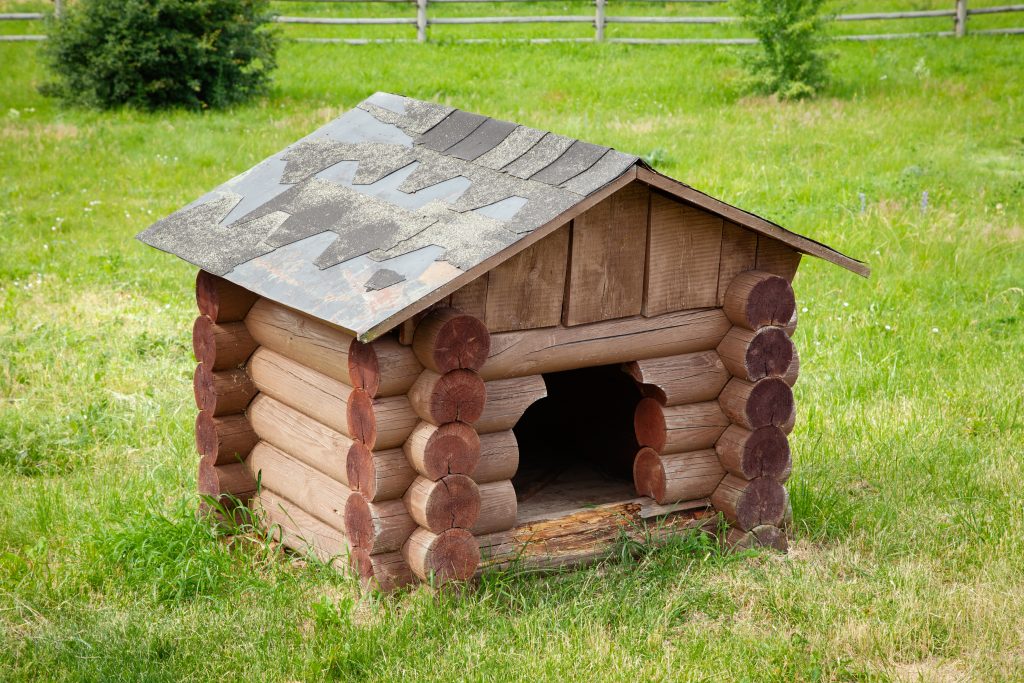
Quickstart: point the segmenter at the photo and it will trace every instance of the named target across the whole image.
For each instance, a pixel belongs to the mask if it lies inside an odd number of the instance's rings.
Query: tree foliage
[[[69,6],[63,18],[52,22],[45,53],[56,79],[43,87],[44,92],[70,102],[105,108],[128,105],[146,109],[169,107],[205,108],[227,106],[263,92],[276,65],[276,36],[265,26],[268,16],[268,0],[82,0]]]

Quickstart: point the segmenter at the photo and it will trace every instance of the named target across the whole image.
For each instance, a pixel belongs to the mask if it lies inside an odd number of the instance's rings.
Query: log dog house
[[[792,389],[800,364],[790,337],[798,321],[791,282],[804,253],[867,276],[865,264],[658,173],[634,155],[436,104],[378,92],[334,121],[142,232],[138,239],[196,265],[198,313],[193,330],[200,493],[256,507],[269,533],[286,545],[353,568],[366,583],[385,590],[422,580],[461,580],[514,562],[531,567],[563,566],[599,557],[624,537],[671,535],[725,516],[731,543],[784,548],[791,454],[787,438],[796,417]]]

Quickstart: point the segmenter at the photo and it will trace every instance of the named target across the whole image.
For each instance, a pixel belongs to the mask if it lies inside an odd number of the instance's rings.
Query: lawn
[[[0,580],[0,680],[650,680],[1024,680],[1024,369],[1024,38],[978,38],[837,45],[834,84],[817,102],[783,103],[741,96],[734,53],[725,49],[598,45],[384,46],[286,45],[271,96],[227,112],[156,114],[62,110],[36,92],[45,75],[33,44],[0,44]],[[223,540],[194,519],[196,457],[192,443],[191,358],[192,268],[131,239],[137,231],[332,118],[375,90],[391,90],[557,131],[644,155],[668,174],[870,262],[868,281],[808,257],[795,283],[801,314],[796,340],[803,357],[791,492],[796,520],[791,552],[732,555],[697,537],[580,571],[546,576],[503,573],[458,593],[420,589],[390,597],[361,596],[351,579],[247,537]]]

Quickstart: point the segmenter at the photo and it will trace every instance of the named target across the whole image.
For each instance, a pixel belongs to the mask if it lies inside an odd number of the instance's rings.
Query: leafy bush
[[[759,94],[773,94],[785,99],[797,99],[816,95],[828,82],[828,57],[822,48],[826,35],[827,18],[821,12],[825,0],[734,0],[745,27],[753,33],[760,43],[751,52],[743,54],[743,62],[749,73],[748,87]]]
[[[127,105],[148,109],[179,106],[191,108],[221,107],[238,102],[264,91],[275,66],[276,36],[264,27],[268,17],[268,0],[82,0],[69,6],[63,19],[53,21],[45,52],[57,79],[43,87],[44,92],[70,102],[106,108]]]

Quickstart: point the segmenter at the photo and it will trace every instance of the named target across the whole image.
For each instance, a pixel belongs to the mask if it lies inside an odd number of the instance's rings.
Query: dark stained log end
[[[363,389],[371,397],[376,396],[380,387],[380,370],[377,355],[372,345],[353,340],[348,350],[348,368],[353,387]]]
[[[241,461],[246,457],[259,440],[249,423],[248,419],[243,415],[235,415],[220,417],[214,417],[206,411],[200,411],[197,415],[195,425],[196,447],[201,456],[213,458],[218,465]]]
[[[666,423],[663,409],[661,405],[656,399],[648,397],[643,399],[638,403],[634,413],[634,426],[636,438],[639,445],[647,447],[660,452],[665,446],[667,435]]]
[[[196,284],[196,295],[197,305],[200,313],[210,317],[213,322],[220,323],[238,321],[242,320],[259,297],[254,293],[247,290],[216,275],[200,270],[197,275]]]
[[[740,499],[735,512],[736,520],[741,528],[748,530],[761,525],[777,525],[781,524],[786,511],[787,496],[784,487],[778,482],[769,478],[762,477],[754,480],[749,483]]]
[[[793,343],[782,328],[776,327],[768,327],[761,330],[754,337],[747,350],[746,361],[750,380],[758,380],[767,377],[775,377],[784,376],[789,371],[794,359],[795,352]]]
[[[200,363],[196,368],[193,378],[193,389],[195,402],[198,409],[211,415],[215,406],[215,400],[212,399],[213,395],[213,382],[212,373],[205,368],[207,367]]]
[[[194,356],[197,362],[205,365],[212,368],[216,359],[216,343],[213,330],[214,323],[210,317],[206,315],[201,315],[196,318],[193,326],[192,335]]]
[[[346,409],[346,416],[351,438],[360,442],[372,449],[375,444],[377,436],[377,428],[373,400],[367,392],[361,389],[353,389],[348,398]]]
[[[665,495],[666,483],[664,469],[657,452],[653,448],[643,447],[637,454],[634,460],[633,469],[634,484],[638,495],[647,496],[657,501],[663,499]]]
[[[766,326],[775,326],[784,327],[790,323],[796,308],[795,297],[791,285],[785,278],[761,271],[747,271],[737,275],[727,289],[723,307],[730,320],[735,324],[749,329],[756,330]]]
[[[791,452],[788,439],[782,429],[774,425],[770,425],[756,429],[752,432],[746,446],[744,456],[750,463],[750,468],[756,475],[783,481],[788,477],[791,469]]]
[[[425,366],[443,374],[456,369],[479,370],[486,360],[490,350],[490,334],[484,323],[475,317],[464,314],[454,309],[436,309],[418,325],[412,345],[417,356]]]
[[[374,535],[374,527],[372,515],[369,504],[363,495],[357,493],[349,496],[346,501],[343,513],[345,532],[350,544],[355,547],[368,548],[372,546]]]
[[[730,528],[726,538],[727,544],[736,550],[744,550],[756,548],[770,548],[786,554],[788,550],[788,538],[784,530],[772,525],[760,525],[746,532],[734,527]]]
[[[779,378],[772,377],[760,380],[752,388],[746,407],[746,413],[752,427],[756,428],[769,425],[783,425],[792,414],[795,406],[792,390],[786,382]]]
[[[236,368],[231,370],[210,371],[205,364],[198,364],[193,380],[193,388],[197,407],[213,416],[218,417],[242,412],[257,393],[255,386],[244,370]]]

